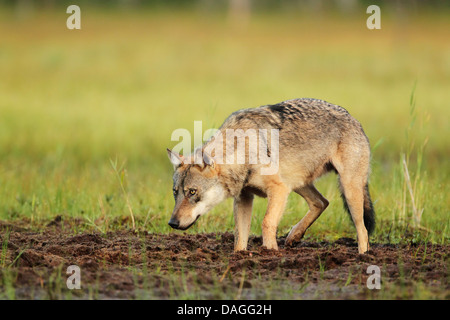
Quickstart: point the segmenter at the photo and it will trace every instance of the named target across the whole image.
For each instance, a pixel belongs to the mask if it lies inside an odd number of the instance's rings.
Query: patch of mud
[[[186,234],[176,232],[166,235],[124,230],[102,234],[96,233],[74,234],[60,228],[61,219],[55,219],[40,233],[30,232],[21,227],[7,226],[0,222],[0,241],[3,245],[1,279],[5,296],[6,286],[14,287],[14,298],[49,298],[53,299],[76,298],[152,298],[156,299],[177,298],[222,299],[236,298],[257,299],[320,299],[377,298],[377,291],[367,289],[367,269],[371,264],[380,267],[383,287],[390,288],[398,284],[410,288],[413,296],[415,283],[419,283],[441,298],[449,298],[448,253],[450,246],[426,244],[412,245],[372,244],[368,254],[359,255],[354,239],[342,238],[334,242],[301,242],[295,247],[284,247],[284,237],[279,238],[280,251],[267,250],[261,247],[262,238],[253,236],[249,239],[249,247],[247,252],[233,252],[234,238],[232,233]],[[68,290],[66,268],[71,265],[78,265],[81,271],[82,290]],[[398,298],[408,298],[403,291]]]

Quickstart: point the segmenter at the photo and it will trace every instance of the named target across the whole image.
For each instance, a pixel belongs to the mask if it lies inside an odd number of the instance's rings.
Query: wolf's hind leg
[[[254,197],[253,194],[242,193],[239,197],[234,199],[234,210],[235,228],[235,232],[234,251],[239,251],[246,250],[247,246],[251,223],[251,219],[253,200]]]
[[[286,245],[290,246],[299,241],[303,237],[305,232],[327,207],[329,203],[327,199],[323,197],[321,193],[311,184],[301,188],[295,189],[294,191],[303,197],[306,201],[309,207],[309,210],[306,214],[291,230],[286,240]]]
[[[360,254],[367,252],[369,249],[369,245],[368,232],[365,226],[364,221],[364,187],[365,183],[359,179],[352,177],[353,175],[348,174],[346,175],[340,174],[340,179],[341,191],[344,197],[347,204],[353,221],[356,228],[357,233],[358,249]]]

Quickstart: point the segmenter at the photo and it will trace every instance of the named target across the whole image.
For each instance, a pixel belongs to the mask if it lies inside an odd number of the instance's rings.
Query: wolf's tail
[[[366,183],[363,194],[364,196],[364,224],[367,230],[369,235],[374,231],[375,227],[375,213],[370,195],[369,190],[368,183]],[[347,203],[344,193],[341,190],[341,196],[345,210],[350,214],[350,210]]]

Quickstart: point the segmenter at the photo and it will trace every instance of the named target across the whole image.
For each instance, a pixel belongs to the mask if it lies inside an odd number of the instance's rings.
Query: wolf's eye
[[[173,195],[176,196],[178,191],[175,189],[173,189]]]
[[[195,189],[189,189],[189,194],[191,195],[195,195],[197,192],[197,190]]]

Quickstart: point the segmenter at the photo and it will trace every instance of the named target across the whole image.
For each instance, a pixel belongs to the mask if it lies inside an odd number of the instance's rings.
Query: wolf
[[[173,182],[173,193],[175,205],[169,224],[172,228],[184,230],[193,225],[198,218],[229,197],[234,198],[235,241],[234,239],[234,251],[246,250],[249,236],[254,195],[268,198],[267,207],[262,224],[262,245],[268,249],[278,249],[277,238],[277,228],[285,208],[289,193],[293,191],[303,197],[307,202],[309,209],[305,216],[291,229],[285,241],[285,246],[292,246],[301,240],[306,231],[328,206],[329,202],[314,186],[315,180],[330,171],[338,175],[339,187],[346,211],[350,214],[356,229],[359,254],[369,251],[369,234],[375,229],[375,213],[369,192],[368,182],[371,155],[369,141],[360,123],[354,118],[344,108],[319,99],[301,98],[255,108],[243,109],[232,113],[225,121],[214,136],[191,154],[184,156],[167,148],[168,155],[174,167]],[[218,139],[219,135],[226,136],[233,130],[248,132],[262,129],[278,131],[277,149],[278,155],[276,171],[269,174],[262,174],[260,170],[272,164],[247,161],[250,157],[252,140],[249,135],[245,136],[245,163],[238,163],[231,161],[224,162],[219,153],[236,149],[237,135],[226,139]],[[257,152],[271,155],[276,149],[268,137],[265,145],[257,143]]]

